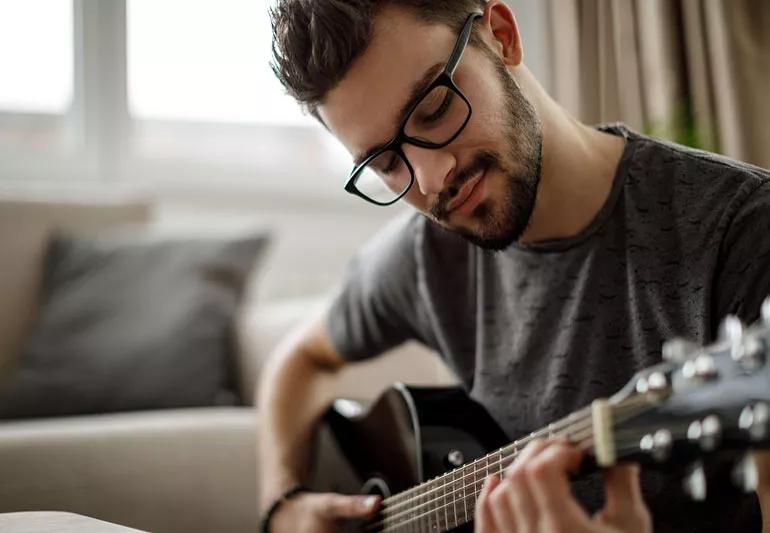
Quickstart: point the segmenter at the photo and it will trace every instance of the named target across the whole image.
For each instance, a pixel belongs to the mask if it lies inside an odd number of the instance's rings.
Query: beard
[[[463,185],[481,172],[495,171],[503,176],[504,180],[502,193],[481,201],[470,214],[472,228],[447,226],[473,244],[485,249],[498,251],[507,248],[521,237],[529,225],[536,199],[542,164],[542,128],[534,108],[524,95],[499,58],[489,53],[488,57],[492,62],[504,91],[503,114],[503,136],[507,145],[503,153],[487,150],[479,151],[468,166],[458,172],[451,186],[440,193],[436,202],[429,210],[435,220],[447,223],[449,216],[447,207]]]

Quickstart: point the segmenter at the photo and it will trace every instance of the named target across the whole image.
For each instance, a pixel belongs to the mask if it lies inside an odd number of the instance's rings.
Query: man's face
[[[462,235],[475,244],[489,249],[503,249],[518,239],[526,228],[534,206],[539,178],[542,137],[540,124],[533,107],[522,93],[502,61],[490,50],[468,45],[454,75],[454,81],[469,100],[473,110],[472,117],[458,138],[446,147],[435,150],[404,144],[402,148],[414,170],[415,182],[404,199],[421,212],[445,227]],[[422,22],[404,10],[387,7],[375,20],[373,41],[336,88],[330,92],[319,111],[322,119],[353,155],[357,156],[391,139],[397,131],[399,112],[417,84],[431,70],[437,74],[444,67],[458,36],[447,26]]]

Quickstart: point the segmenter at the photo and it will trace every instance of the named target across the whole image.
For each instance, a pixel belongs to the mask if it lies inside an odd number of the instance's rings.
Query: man
[[[339,518],[373,514],[378,502],[332,494],[283,493],[306,478],[311,429],[324,408],[332,376],[346,362],[374,356],[410,338],[438,350],[474,399],[484,404],[512,440],[620,388],[638,370],[660,361],[661,342],[678,334],[702,343],[713,339],[719,319],[730,312],[752,321],[770,287],[770,269],[763,268],[770,246],[764,236],[770,227],[770,177],[765,170],[648,138],[617,125],[596,129],[578,123],[547,95],[523,63],[523,47],[514,15],[501,0],[315,0],[280,0],[274,11],[274,69],[289,92],[343,142],[357,162],[345,189],[381,207],[404,200],[419,212],[385,229],[354,261],[343,288],[328,310],[281,346],[262,378],[260,402],[263,507],[271,505],[270,531],[314,531],[332,529]],[[501,479],[489,478],[476,506],[476,528],[481,531],[646,531],[651,526],[634,467],[618,467],[605,473],[606,499],[596,477],[574,484],[578,499],[571,494],[567,475],[581,459],[567,444],[535,442]],[[671,478],[645,471],[642,483],[657,531],[760,531],[757,495],[739,495],[726,484],[709,488],[719,504],[702,508],[681,499]]]

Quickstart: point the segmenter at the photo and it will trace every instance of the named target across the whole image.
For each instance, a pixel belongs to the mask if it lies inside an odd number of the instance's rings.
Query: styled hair
[[[420,20],[445,25],[459,32],[463,24],[471,12],[485,9],[486,0],[278,0],[270,12],[273,36],[272,48],[273,56],[271,68],[288,93],[308,111],[318,118],[317,109],[328,93],[343,79],[353,63],[366,49],[371,42],[374,19],[385,6],[399,6],[411,11]],[[478,43],[477,37],[472,35],[471,44]]]

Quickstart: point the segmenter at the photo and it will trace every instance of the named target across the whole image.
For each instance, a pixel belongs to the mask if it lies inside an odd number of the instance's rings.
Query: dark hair
[[[317,107],[345,75],[354,61],[367,47],[371,39],[374,19],[385,6],[399,6],[409,10],[422,20],[447,25],[458,32],[471,12],[484,9],[487,0],[279,0],[270,11],[273,34],[273,59],[271,66],[275,74],[289,94],[293,97],[308,111],[317,117]],[[477,38],[472,36],[471,42],[476,44]]]

